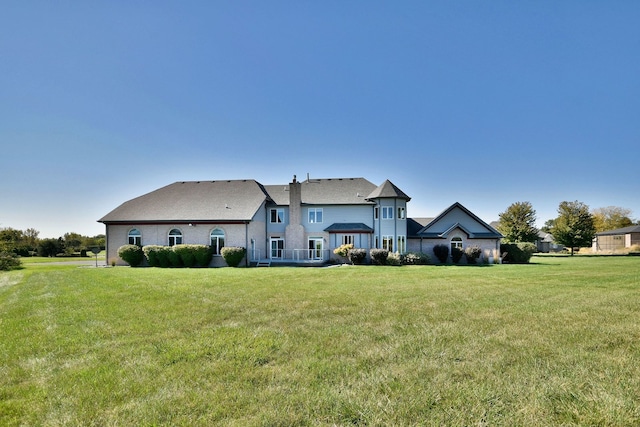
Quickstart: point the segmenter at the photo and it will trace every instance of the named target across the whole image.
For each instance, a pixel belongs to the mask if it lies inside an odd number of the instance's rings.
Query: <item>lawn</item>
[[[531,265],[221,269],[94,268],[32,264],[22,270],[0,273],[0,425],[250,425],[543,425],[640,425],[640,257],[590,257],[552,258],[534,257]]]

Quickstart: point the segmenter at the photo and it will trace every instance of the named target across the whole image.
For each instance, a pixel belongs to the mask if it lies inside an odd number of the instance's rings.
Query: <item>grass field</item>
[[[449,425],[453,426],[540,425],[589,425],[632,426],[640,423],[640,257],[594,257],[550,258],[534,257],[532,265],[388,267],[221,269],[86,268],[34,264],[17,271],[0,273],[0,425],[94,425],[98,426],[159,425]]]

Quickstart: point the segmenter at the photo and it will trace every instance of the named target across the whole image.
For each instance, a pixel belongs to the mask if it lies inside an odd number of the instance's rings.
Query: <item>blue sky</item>
[[[255,179],[265,184],[284,184],[297,177],[364,177],[378,185],[388,178],[412,197],[408,216],[435,216],[457,200],[485,220],[492,221],[513,202],[530,201],[537,212],[539,225],[556,216],[559,202],[578,200],[593,208],[615,206],[631,209],[633,218],[640,217],[638,150],[640,139],[640,7],[639,1],[267,1],[126,1],[11,1],[3,3],[0,27],[0,227],[36,228],[42,237],[58,237],[71,230],[89,236],[105,232],[97,220],[124,201],[179,180]]]

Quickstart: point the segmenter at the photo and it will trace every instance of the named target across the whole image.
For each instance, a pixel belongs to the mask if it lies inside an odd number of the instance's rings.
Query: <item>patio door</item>
[[[283,258],[284,248],[284,239],[282,238],[271,238],[270,241],[271,250],[271,254],[270,258],[275,259],[279,259]]]
[[[309,238],[308,243],[309,255],[309,259],[314,260],[323,260],[323,238]]]

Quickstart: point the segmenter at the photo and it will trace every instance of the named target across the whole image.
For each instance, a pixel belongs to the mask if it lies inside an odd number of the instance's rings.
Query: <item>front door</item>
[[[270,239],[271,249],[271,258],[274,259],[280,259],[283,257],[284,247],[284,239],[280,238],[272,238]]]
[[[314,260],[323,260],[323,238],[309,238],[308,243],[309,255],[309,259]]]

